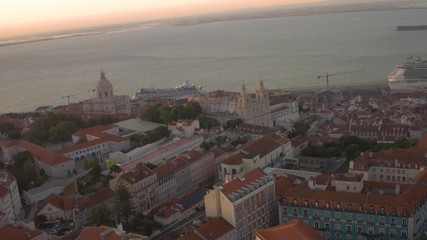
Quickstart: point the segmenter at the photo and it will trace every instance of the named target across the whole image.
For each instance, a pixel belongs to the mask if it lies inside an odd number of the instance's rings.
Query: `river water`
[[[262,77],[267,89],[289,88],[324,85],[326,81],[317,79],[317,75],[347,72],[357,72],[330,77],[330,84],[362,83],[386,81],[386,77],[396,64],[403,62],[410,55],[427,57],[427,31],[415,31],[399,32],[395,30],[397,25],[427,25],[427,11],[422,9],[414,10],[400,10],[357,12],[220,22],[186,26],[166,27],[159,26],[150,28],[37,42],[0,47],[0,113],[30,111],[41,105],[54,105],[65,104],[69,95],[72,103],[93,97],[91,92],[98,80],[101,69],[105,70],[107,78],[113,83],[115,93],[131,95],[141,87],[173,87],[187,80],[211,91],[221,89],[238,91],[243,81],[249,91],[254,91],[258,82]]]

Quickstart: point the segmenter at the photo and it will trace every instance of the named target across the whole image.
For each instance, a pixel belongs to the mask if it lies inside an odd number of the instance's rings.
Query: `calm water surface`
[[[331,77],[330,84],[362,82],[378,82],[386,80],[386,76],[394,67],[410,55],[419,55],[427,57],[427,31],[417,31],[399,32],[395,31],[396,25],[427,25],[427,10],[395,10],[390,11],[360,12],[223,22],[177,27],[160,27],[132,31],[53,40],[9,46],[0,48],[0,112],[31,111],[42,105],[58,105],[68,102],[63,96],[72,95],[71,101],[75,102],[92,97],[92,91],[99,77],[99,72],[103,69],[113,84],[116,94],[124,94],[131,95],[141,87],[172,87],[187,80],[210,90],[224,89],[238,91],[243,80],[249,91],[253,91],[262,76],[268,89],[301,87],[325,84],[323,80],[319,80],[315,77],[321,74],[361,70],[356,73]]]

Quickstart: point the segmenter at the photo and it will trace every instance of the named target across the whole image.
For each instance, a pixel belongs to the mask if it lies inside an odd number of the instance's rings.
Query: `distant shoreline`
[[[0,48],[3,47],[22,44],[61,39],[94,35],[127,31],[131,31],[141,29],[140,27],[145,25],[148,26],[153,23],[157,26],[179,27],[220,22],[263,19],[304,16],[343,13],[381,11],[400,10],[412,10],[427,9],[427,6],[416,7],[412,7],[396,5],[392,5],[358,4],[347,4],[343,5],[319,6],[281,9],[259,10],[240,13],[214,14],[199,16],[186,17],[175,19],[133,23],[123,24],[121,28],[117,28],[117,25],[103,26],[95,28],[86,32],[81,32],[76,30],[65,33],[55,35],[26,38],[24,38],[13,40],[6,40],[0,41]],[[136,24],[138,26],[131,26]]]

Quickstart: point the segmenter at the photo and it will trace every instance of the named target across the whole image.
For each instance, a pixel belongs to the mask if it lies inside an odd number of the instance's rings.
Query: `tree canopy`
[[[39,171],[30,152],[26,151],[17,154],[12,157],[13,161],[13,164],[7,166],[7,170],[17,179],[18,188],[21,192],[33,188],[37,187],[43,184],[48,177],[43,171]]]
[[[201,113],[201,108],[198,102],[188,102],[188,103],[177,105],[170,107],[167,105],[159,103],[146,105],[141,112],[141,118],[144,120],[159,123],[167,124],[173,121],[177,121],[179,119],[196,119]]]
[[[120,183],[117,188],[116,190],[118,198],[117,205],[117,207],[119,215],[125,222],[129,222],[130,217],[133,215],[134,211],[134,204],[132,199],[132,195],[124,184]]]
[[[141,139],[141,144],[144,145],[157,141],[165,137],[169,137],[170,135],[170,133],[167,127],[163,126],[158,126],[160,127],[157,127],[151,131],[145,134]]]
[[[65,114],[49,112],[49,113],[39,116],[32,125],[30,132],[27,134],[26,138],[27,140],[36,144],[41,144],[47,142],[51,142],[55,143],[68,141],[71,140],[72,133],[79,129],[90,127],[96,125],[104,125],[116,122],[117,120],[110,116],[103,116],[99,118],[93,119],[89,119],[88,121],[84,121],[80,116],[71,114]]]
[[[293,131],[288,134],[288,138],[292,139],[293,138],[297,136],[305,135],[310,128],[310,126],[306,123],[302,122],[298,122],[293,125]]]
[[[109,210],[105,204],[102,204],[102,205],[96,208],[91,210],[89,213],[89,218],[88,220],[90,225],[105,226],[113,226],[114,222],[112,219],[113,215],[113,214],[110,209]]]

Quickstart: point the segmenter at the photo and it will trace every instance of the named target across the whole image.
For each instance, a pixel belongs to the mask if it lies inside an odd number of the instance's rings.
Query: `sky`
[[[219,12],[245,8],[253,8],[280,5],[297,4],[314,2],[318,2],[321,0],[1,0],[0,11],[0,38],[12,37],[22,35],[29,35],[41,32],[51,31],[127,22],[169,18],[173,17],[193,15],[215,12]]]

